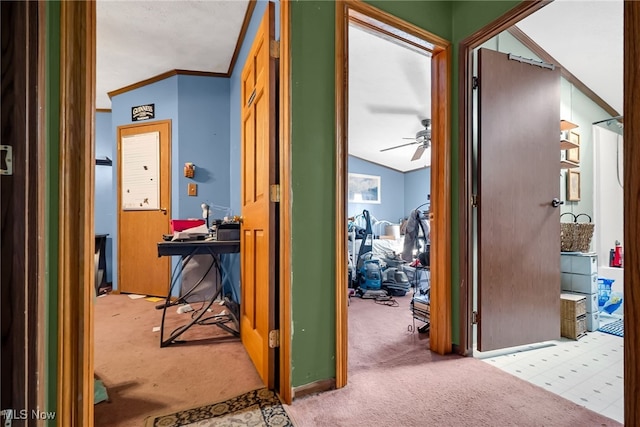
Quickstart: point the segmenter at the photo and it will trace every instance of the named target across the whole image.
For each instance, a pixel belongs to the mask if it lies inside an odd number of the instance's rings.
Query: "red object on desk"
[[[205,224],[205,219],[172,219],[170,221],[171,233],[178,231],[182,231],[191,228],[199,226]]]

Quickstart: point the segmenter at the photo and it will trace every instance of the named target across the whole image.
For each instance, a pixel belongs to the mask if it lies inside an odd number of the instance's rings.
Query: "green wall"
[[[291,90],[292,198],[292,384],[295,387],[316,381],[335,377],[335,189],[335,85],[334,81],[335,59],[335,3],[323,1],[294,1],[291,6]],[[371,5],[388,12],[453,42],[452,63],[452,129],[452,250],[453,342],[457,342],[459,335],[458,308],[459,297],[457,284],[461,278],[457,266],[459,257],[458,236],[458,136],[457,43],[504,13],[519,2],[515,1],[486,2],[482,1],[453,2],[441,1],[368,1]]]
[[[59,194],[58,190],[59,172],[59,143],[60,113],[59,109],[60,87],[60,3],[56,1],[48,1],[44,3],[46,8],[45,67],[45,108],[44,112],[45,128],[45,232],[45,293],[44,297],[45,331],[45,369],[43,382],[45,389],[45,407],[41,410],[48,411],[55,411],[57,398],[57,366],[58,326],[57,322],[58,312],[58,238],[59,234],[58,217],[55,213],[59,211]],[[49,420],[47,425],[55,425],[55,421]]]

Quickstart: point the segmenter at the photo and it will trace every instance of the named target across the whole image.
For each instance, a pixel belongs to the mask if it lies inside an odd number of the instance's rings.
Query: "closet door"
[[[560,70],[534,64],[503,53],[480,49],[478,67],[478,313],[478,350],[485,351],[560,338],[560,238],[559,209],[552,206],[552,200],[559,197],[560,153]]]

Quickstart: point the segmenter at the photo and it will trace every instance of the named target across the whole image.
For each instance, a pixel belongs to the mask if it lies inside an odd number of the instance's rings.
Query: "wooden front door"
[[[274,385],[274,350],[269,346],[268,333],[274,329],[275,321],[274,311],[275,303],[276,236],[275,232],[276,204],[270,200],[270,186],[276,183],[277,176],[276,149],[276,91],[275,82],[276,60],[271,58],[269,46],[274,34],[274,3],[269,3],[242,71],[241,93],[242,145],[241,198],[243,223],[241,230],[241,284],[240,329],[242,341],[264,383],[271,389]]]
[[[478,65],[478,129],[478,350],[485,351],[560,338],[560,230],[559,209],[552,206],[552,200],[559,197],[560,155],[560,70],[547,68],[510,58],[508,54],[480,49]]]
[[[169,290],[170,270],[170,257],[157,257],[157,243],[162,240],[162,235],[169,233],[171,196],[170,183],[171,122],[167,120],[118,127],[117,144],[118,164],[118,289],[122,292],[158,296],[166,296]],[[157,139],[155,146],[151,139]],[[157,185],[152,182],[159,179]],[[139,197],[140,193],[148,197]],[[157,155],[153,156],[155,150]]]

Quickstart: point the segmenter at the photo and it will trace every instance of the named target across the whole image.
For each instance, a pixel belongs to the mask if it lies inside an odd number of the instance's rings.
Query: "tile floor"
[[[476,357],[505,371],[621,423],[624,423],[623,408],[623,338],[602,332],[589,332],[577,341],[564,338],[552,341],[500,351],[484,352],[474,352]],[[609,321],[616,320],[619,316],[603,320],[601,326]]]

